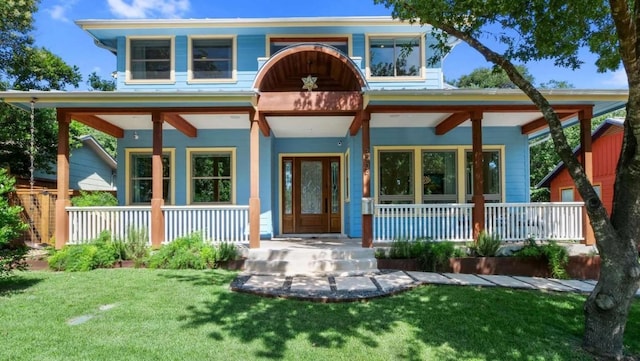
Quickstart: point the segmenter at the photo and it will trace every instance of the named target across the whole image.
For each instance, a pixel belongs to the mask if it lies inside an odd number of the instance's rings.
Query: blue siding
[[[351,237],[362,237],[362,220],[361,211],[362,189],[362,136],[360,131],[356,136],[350,137],[348,143],[350,150],[351,163],[350,166],[351,170],[350,201],[348,212],[349,221],[347,235]],[[373,161],[371,164],[373,168]]]
[[[289,34],[302,35],[306,34],[335,35],[352,34],[352,56],[362,58],[356,62],[364,75],[366,64],[366,34],[391,34],[414,33],[425,29],[414,26],[406,25],[370,27],[346,25],[333,27],[293,27],[237,28],[203,28],[147,29],[134,29],[112,30],[118,32],[117,41],[118,54],[117,59],[118,80],[117,84],[119,90],[159,90],[188,89],[202,89],[223,91],[244,90],[251,90],[255,78],[259,70],[260,66],[258,59],[266,56],[266,35],[271,34]],[[235,82],[201,83],[188,84],[188,35],[237,35],[237,78]],[[175,37],[175,82],[146,84],[142,83],[126,83],[126,36],[166,35]],[[369,81],[370,89],[391,89],[395,88],[412,89],[437,89],[442,88],[442,71],[439,63],[432,67],[428,66],[424,79],[409,80],[400,82],[390,81]],[[424,50],[427,57],[431,55],[431,51],[428,46]],[[431,35],[426,35],[428,44],[432,43]],[[98,34],[106,31],[99,30],[93,32]]]
[[[115,190],[114,175],[115,171],[101,158],[91,149],[85,146],[76,149],[72,149],[69,158],[69,188],[76,190],[107,190],[111,191]],[[51,180],[57,180],[56,173],[52,174],[37,170],[33,173],[35,178]],[[55,172],[56,168],[54,164],[51,170]]]
[[[524,202],[529,200],[528,140],[526,135],[522,135],[518,127],[492,127],[483,129],[483,142],[484,146],[497,145],[505,145],[505,176],[506,180],[505,189],[506,202]],[[436,136],[434,128],[371,128],[371,141],[372,147],[378,145],[405,145],[409,146],[432,145],[471,145],[471,127],[459,127],[442,136]],[[372,177],[375,177],[375,171],[372,167]]]

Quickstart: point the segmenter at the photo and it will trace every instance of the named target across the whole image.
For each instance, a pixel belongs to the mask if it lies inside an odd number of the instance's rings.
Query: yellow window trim
[[[125,84],[175,84],[175,36],[126,36],[125,67]],[[131,40],[170,40],[170,75],[169,79],[132,79],[131,74]]]
[[[187,38],[188,47],[187,82],[196,84],[211,83],[237,83],[237,57],[238,59],[237,39],[237,35],[192,35]],[[231,78],[226,78],[194,79],[193,76],[193,63],[192,40],[205,40],[207,39],[230,39],[232,42],[232,71]]]
[[[152,154],[153,148],[125,148],[125,205],[131,205],[131,168],[131,155],[136,154]],[[175,203],[175,148],[163,148],[162,150],[163,154],[168,153],[170,161],[170,185],[171,203]]]
[[[376,82],[400,82],[423,81],[427,79],[426,56],[426,37],[425,33],[365,33],[365,75],[367,79]],[[399,38],[405,38],[407,37],[418,37],[420,40],[420,74],[416,76],[385,77],[373,76],[371,75],[370,62],[370,38],[386,38],[390,39]]]
[[[237,166],[236,157],[236,147],[208,147],[206,148],[187,148],[186,155],[187,177],[186,178],[186,198],[188,206],[192,204],[191,194],[192,162],[192,154],[197,153],[207,154],[214,153],[231,153],[231,173],[232,185],[231,204],[236,205],[237,179],[237,174],[236,170]],[[220,204],[216,202],[208,203],[203,203],[199,202],[198,205],[207,204]],[[219,203],[223,205],[227,203]]]
[[[457,165],[456,176],[458,180],[457,191],[457,203],[466,203],[466,173],[466,151],[472,150],[471,145],[435,145],[431,146],[373,146],[373,156],[374,162],[373,169],[375,174],[373,187],[375,203],[379,203],[379,157],[378,155],[380,151],[404,151],[413,152],[414,164],[414,173],[413,177],[414,185],[414,204],[422,204],[422,184],[418,180],[422,177],[418,173],[422,166],[422,159],[421,155],[423,151],[455,151],[457,156]],[[506,196],[506,174],[505,145],[483,145],[483,151],[494,151],[496,150],[500,152],[500,163],[501,171],[500,177],[501,185],[501,202],[505,202]]]

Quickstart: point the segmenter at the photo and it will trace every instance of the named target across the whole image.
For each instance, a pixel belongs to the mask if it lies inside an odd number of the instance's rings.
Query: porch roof
[[[262,131],[267,135],[271,130],[276,137],[343,137],[354,126],[363,110],[371,114],[371,127],[435,127],[437,134],[443,134],[458,126],[470,126],[468,114],[475,111],[483,112],[483,126],[489,127],[504,126],[520,126],[523,133],[535,138],[548,127],[542,115],[532,103],[521,91],[512,89],[376,90],[367,89],[362,92],[362,100],[355,107],[333,108],[329,111],[318,109],[279,109],[261,114],[266,126]],[[99,124],[105,124],[118,129],[116,135],[127,129],[151,129],[151,111],[159,111],[173,119],[164,125],[164,129],[188,130],[191,135],[198,129],[248,129],[250,120],[259,109],[260,92],[256,90],[242,91],[119,91],[113,92],[91,91],[10,91],[0,92],[0,98],[5,102],[28,111],[33,100],[36,108],[56,108],[68,110],[74,119],[95,127]],[[628,98],[628,90],[550,89],[541,91],[555,108],[562,120],[568,124],[575,121],[579,112],[589,108],[595,117],[624,107]],[[309,92],[285,92],[277,94],[293,99],[309,97]]]

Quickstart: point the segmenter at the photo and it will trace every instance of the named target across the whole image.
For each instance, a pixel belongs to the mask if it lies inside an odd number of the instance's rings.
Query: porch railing
[[[560,203],[491,203],[485,205],[485,229],[488,233],[499,235],[503,241],[520,241],[530,238],[548,240],[584,240],[582,218],[583,202],[562,202]],[[472,213],[474,204],[436,204],[396,205],[376,204],[374,216],[374,242],[385,242],[401,239],[429,238],[435,240],[446,240],[460,242],[473,240]]]
[[[97,238],[100,233],[105,230],[110,231],[113,238],[118,239],[125,239],[130,231],[146,230],[151,240],[151,206],[128,206],[126,207],[66,207],[69,217],[69,244],[75,244],[84,243]]]
[[[185,236],[194,232],[201,232],[204,239],[210,241],[243,242],[248,240],[249,210],[249,206],[229,206],[164,206],[163,209],[165,217],[165,242],[171,242],[179,237]]]
[[[583,202],[565,202],[553,203],[495,203],[485,204],[485,228],[488,233],[500,235],[504,241],[519,241],[528,238],[547,240],[584,240],[582,215],[583,207]]]
[[[248,212],[249,206],[166,206],[162,207],[165,218],[165,243],[171,242],[177,238],[196,232],[200,232],[205,240],[212,241],[242,242],[248,240],[248,227],[249,221]],[[69,218],[69,244],[85,243],[98,237],[101,232],[105,230],[109,231],[114,239],[125,239],[130,231],[146,230],[151,240],[151,206],[124,206],[122,207],[67,207]]]
[[[429,238],[435,240],[466,241],[472,240],[472,232],[471,217],[473,208],[473,204],[417,204],[405,205],[375,204],[373,240],[379,242],[385,242],[397,239],[406,239]]]

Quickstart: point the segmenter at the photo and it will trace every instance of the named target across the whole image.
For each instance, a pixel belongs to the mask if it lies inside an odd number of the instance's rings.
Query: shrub
[[[398,240],[394,240],[390,248],[389,253],[389,258],[396,259],[400,259],[413,258],[414,254],[412,252],[412,242],[405,239]]]
[[[477,240],[474,244],[470,246],[470,249],[474,255],[481,257],[495,257],[502,243],[502,241],[499,235],[490,235],[483,231],[479,235]]]
[[[96,192],[90,192],[80,191],[80,195],[75,197],[71,198],[71,202],[73,206],[81,207],[104,206],[117,206],[118,202],[115,196],[108,192],[104,192],[100,191]]]
[[[26,265],[25,259],[27,251],[25,247],[11,244],[11,242],[15,241],[28,226],[21,220],[20,215],[22,208],[18,206],[10,206],[8,199],[9,193],[14,191],[15,179],[9,176],[7,170],[0,168],[0,277],[8,276],[15,269],[25,269]]]
[[[455,246],[453,242],[447,241],[441,241],[439,242],[429,242],[425,243],[425,250],[419,259],[423,269],[434,272],[443,268],[447,265],[449,259],[457,255],[459,251]]]
[[[137,266],[145,261],[149,254],[149,239],[147,230],[143,228],[137,229],[134,227],[130,227],[128,231],[126,239],[124,242],[126,250],[126,259],[135,261]]]
[[[237,259],[238,257],[238,250],[236,246],[232,243],[226,242],[220,242],[216,247],[217,262],[225,262]]]
[[[188,236],[178,238],[168,244],[163,246],[156,252],[150,256],[148,266],[152,268],[185,269],[203,269],[207,267],[207,263],[210,261],[212,256],[210,251],[205,251],[203,256],[202,252],[205,247],[213,247],[205,244],[200,233],[194,233]]]
[[[545,259],[548,263],[548,267],[552,277],[562,279],[569,278],[566,269],[569,259],[568,252],[565,247],[559,245],[553,241],[549,241],[547,244],[538,245],[534,239],[530,238],[526,242],[525,246],[521,249],[515,252],[513,256],[528,257],[532,257]]]
[[[111,241],[111,234],[107,231],[102,231],[98,238],[91,241],[90,243],[77,245],[68,245],[57,251],[53,251],[48,260],[49,267],[54,270],[59,271],[68,271],[72,272],[81,271],[88,271],[97,268],[111,268],[122,255],[120,246],[117,245],[118,242]]]

